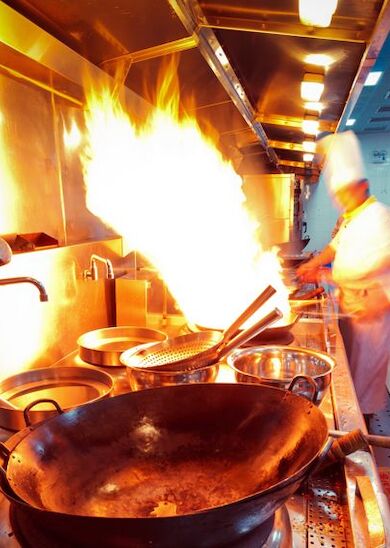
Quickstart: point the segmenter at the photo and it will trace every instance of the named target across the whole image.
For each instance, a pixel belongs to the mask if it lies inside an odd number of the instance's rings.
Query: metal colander
[[[179,336],[180,337],[168,338],[165,342],[140,347],[125,351],[120,358],[122,364],[130,367],[168,371],[189,370],[210,365],[216,362],[233,349],[244,343],[282,317],[282,314],[277,308],[255,324],[230,340],[226,343],[226,331],[224,335],[217,331],[212,331]]]
[[[270,284],[258,296],[235,320],[224,332],[211,330],[206,333],[192,334],[171,338],[160,344],[143,346],[124,352],[119,359],[124,365],[142,368],[148,368],[153,367],[157,369],[172,370],[190,369],[199,367],[201,363],[215,362],[216,352],[228,343],[238,332],[240,326],[260,308],[276,291]]]

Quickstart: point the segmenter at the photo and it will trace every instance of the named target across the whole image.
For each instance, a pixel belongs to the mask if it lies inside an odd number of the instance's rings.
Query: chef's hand
[[[314,282],[318,281],[318,279],[320,268],[314,261],[309,261],[304,263],[297,268],[296,274],[300,281],[305,282]]]

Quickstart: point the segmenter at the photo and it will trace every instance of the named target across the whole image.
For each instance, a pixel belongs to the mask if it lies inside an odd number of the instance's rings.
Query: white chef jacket
[[[390,208],[371,197],[350,214],[346,214],[338,232],[329,245],[336,251],[332,270],[334,279],[340,290],[340,305],[342,311],[351,314],[364,310],[376,291],[380,291],[384,298],[390,299],[390,270],[384,271],[378,275],[376,271],[386,257],[390,258]],[[386,379],[390,350],[390,313],[386,313],[366,321],[352,320],[348,322],[349,354],[349,363],[359,402],[363,413],[374,413],[383,407],[386,396]],[[342,332],[345,339],[345,324]]]

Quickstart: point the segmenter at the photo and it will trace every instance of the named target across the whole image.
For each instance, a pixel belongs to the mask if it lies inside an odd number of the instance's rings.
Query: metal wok
[[[269,327],[251,338],[250,344],[260,344],[265,341],[273,341],[279,338],[284,337],[289,334],[291,330],[299,319],[300,318],[300,314],[292,310],[288,315],[284,315],[282,320],[278,322],[278,325]],[[215,331],[222,331],[221,329],[204,326],[197,324],[189,324],[189,329],[194,332]]]
[[[166,387],[127,394],[78,408],[21,431],[6,442],[7,462],[2,481],[3,491],[19,508],[72,545],[87,547],[107,545],[113,548],[125,546],[146,546],[171,547],[174,530],[174,545],[190,547],[221,546],[236,539],[265,522],[298,488],[306,478],[324,450],[328,436],[326,421],[320,410],[307,400],[290,392],[260,385],[240,384],[198,384]]]

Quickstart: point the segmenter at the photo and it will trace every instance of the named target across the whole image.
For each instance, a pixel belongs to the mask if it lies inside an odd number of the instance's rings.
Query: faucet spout
[[[102,257],[96,254],[92,254],[90,258],[90,266],[89,270],[84,270],[84,278],[87,279],[97,280],[98,278],[97,262],[100,262],[104,264],[106,269],[106,279],[114,279],[114,272],[112,263],[110,259]]]
[[[12,278],[6,278],[0,279],[0,285],[9,285],[23,283],[29,283],[33,285],[38,289],[40,297],[40,301],[44,302],[48,301],[48,296],[44,286],[41,282],[34,278],[30,277],[16,277]]]

